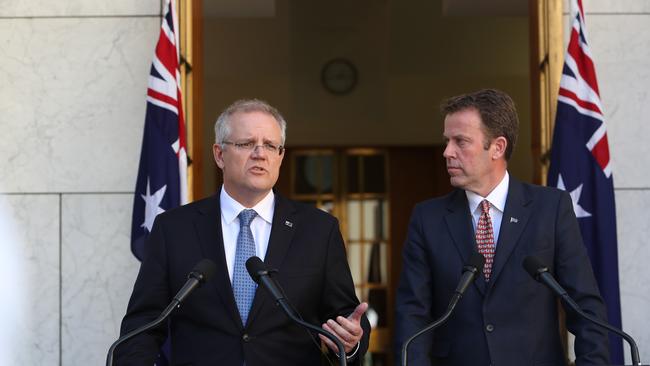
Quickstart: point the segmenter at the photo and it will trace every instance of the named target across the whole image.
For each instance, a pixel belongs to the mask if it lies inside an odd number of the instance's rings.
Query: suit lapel
[[[476,250],[476,244],[471,216],[466,196],[463,190],[458,189],[453,193],[447,208],[449,212],[445,219],[450,234],[460,254],[463,263],[468,263],[470,257]],[[485,293],[486,284],[483,276],[479,276],[475,282],[475,284],[481,294]]]
[[[488,286],[488,290],[493,286],[517,244],[520,237],[530,216],[531,211],[530,206],[531,198],[524,194],[522,183],[518,181],[511,176],[508,190],[508,194],[501,224],[491,276]]]
[[[275,195],[276,199],[272,228],[269,240],[269,244],[265,258],[265,262],[270,268],[279,269],[289,249],[294,232],[294,226],[296,223],[294,217],[295,208],[292,202],[276,193]]]
[[[242,327],[241,321],[237,321],[240,317],[236,304],[228,271],[225,256],[221,224],[220,200],[219,199],[220,191],[217,194],[207,201],[204,205],[199,207],[200,216],[195,222],[195,227],[199,237],[201,247],[204,257],[213,260],[217,266],[217,272],[213,281],[210,281],[211,285],[215,287],[224,305],[224,307],[230,314],[229,318],[233,319],[235,326],[241,329]]]
[[[275,193],[275,205],[272,226],[267,251],[264,262],[269,269],[280,269],[289,249],[294,232],[296,223],[294,216],[295,208],[292,202]],[[265,289],[262,289],[258,286],[248,319],[249,324],[253,320],[268,299],[268,295]]]

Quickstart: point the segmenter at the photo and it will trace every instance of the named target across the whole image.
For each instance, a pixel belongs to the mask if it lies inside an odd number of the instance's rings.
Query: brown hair
[[[506,161],[510,159],[515,146],[518,134],[519,122],[514,102],[510,96],[503,92],[495,89],[483,89],[475,92],[452,97],[443,101],[441,105],[441,111],[444,116],[468,109],[476,109],[480,115],[485,134],[487,138],[485,142],[485,150],[489,147],[490,142],[494,139],[500,136],[505,137],[507,144],[505,155]]]

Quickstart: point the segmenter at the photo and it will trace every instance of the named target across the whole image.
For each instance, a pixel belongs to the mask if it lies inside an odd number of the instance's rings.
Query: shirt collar
[[[507,171],[506,172],[500,183],[489,193],[487,197],[483,197],[476,193],[467,190],[465,191],[469,204],[470,212],[476,211],[481,202],[486,198],[490,203],[490,204],[501,212],[504,212],[508,191],[509,183],[509,175]]]
[[[232,223],[238,216],[240,212],[246,208],[228,194],[223,186],[222,187],[220,197],[221,212],[227,224]],[[256,211],[257,215],[270,224],[272,224],[273,213],[274,209],[274,195],[273,190],[270,190],[268,194],[259,202],[255,206],[251,208]]]

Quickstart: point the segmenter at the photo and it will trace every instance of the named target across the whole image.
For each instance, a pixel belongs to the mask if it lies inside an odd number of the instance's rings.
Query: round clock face
[[[340,58],[333,59],[325,63],[321,72],[321,80],[325,89],[334,94],[341,95],[351,92],[357,84],[358,76],[356,67],[348,60]]]

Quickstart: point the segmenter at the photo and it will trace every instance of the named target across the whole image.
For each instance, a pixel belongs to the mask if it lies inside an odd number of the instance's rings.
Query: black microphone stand
[[[630,335],[583,311],[577,303],[570,297],[565,289],[557,282],[549,271],[547,266],[543,264],[539,258],[531,256],[525,258],[523,265],[527,272],[537,281],[544,283],[574,311],[584,318],[595,324],[608,330],[618,335],[627,341],[630,347],[632,362],[633,366],[641,366],[638,347],[633,339]]]
[[[440,318],[419,331],[406,340],[402,346],[401,361],[402,366],[406,366],[408,357],[408,347],[413,340],[422,334],[438,327],[448,320],[457,304],[471,283],[475,280],[477,275],[482,271],[485,259],[481,254],[474,252],[470,258],[468,263],[463,268],[461,278],[454,293],[451,298],[446,311]]]
[[[188,279],[181,289],[176,294],[169,305],[163,311],[155,320],[140,327],[130,332],[119,338],[113,343],[109,349],[106,362],[106,366],[112,366],[113,362],[114,354],[116,347],[127,340],[156,326],[163,322],[185,299],[189,294],[212,276],[216,270],[216,265],[210,259],[204,259],[199,262],[188,276]]]
[[[346,366],[347,362],[346,353],[343,345],[339,339],[331,333],[321,328],[308,323],[297,317],[290,308],[286,301],[283,299],[277,302],[290,319],[306,328],[316,332],[323,335],[335,343],[338,349],[339,361],[339,366]]]
[[[581,316],[585,318],[593,323],[606,329],[618,335],[626,340],[630,346],[631,355],[632,361],[632,366],[639,366],[641,365],[640,361],[639,350],[635,342],[632,337],[628,334],[604,322],[599,319],[588,314],[584,312],[572,298],[565,292],[564,294],[561,294],[561,298],[576,312]]]
[[[277,272],[276,270],[263,270],[258,272],[258,280],[263,283],[265,288],[269,291],[276,300],[276,303],[281,307],[284,312],[291,320],[308,329],[323,335],[336,344],[338,350],[339,366],[347,366],[347,359],[345,349],[343,345],[339,339],[331,333],[321,328],[308,323],[296,316],[293,310],[282,293],[276,285],[271,283],[270,273]]]
[[[401,365],[406,366],[408,357],[408,348],[411,342],[416,338],[422,334],[426,332],[436,328],[443,324],[451,315],[457,303],[461,297],[461,294],[455,293],[452,298],[446,311],[440,318],[424,328],[419,331],[407,339],[403,344],[401,353],[402,357]]]
[[[116,347],[127,340],[156,326],[163,322],[173,311],[181,302],[175,298],[164,310],[155,320],[136,329],[130,332],[119,338],[113,343],[109,349],[107,357],[106,366],[113,366],[114,351]]]

